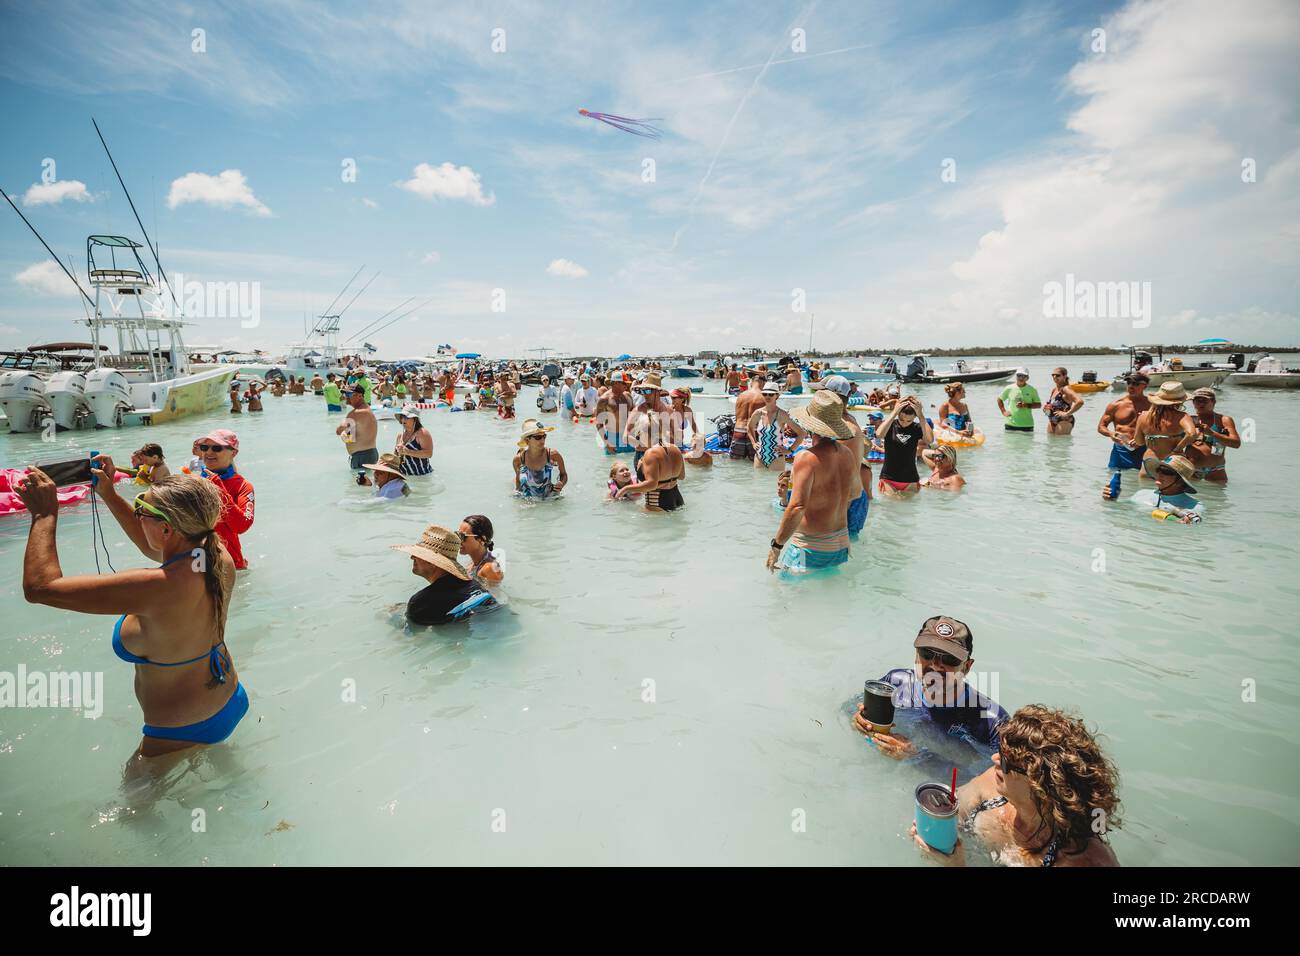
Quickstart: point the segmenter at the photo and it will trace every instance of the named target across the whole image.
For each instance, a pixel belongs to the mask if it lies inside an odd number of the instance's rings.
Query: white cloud
[[[224,170],[216,176],[198,172],[188,173],[172,182],[167,201],[169,208],[174,209],[186,203],[197,202],[227,209],[237,206],[245,206],[258,216],[270,216],[272,211],[257,199],[242,172],[236,169]]]
[[[84,183],[76,180],[62,180],[51,183],[42,183],[34,184],[27,189],[23,197],[23,206],[34,206],[61,203],[65,198],[80,202],[93,201],[93,196],[88,191]]]
[[[362,201],[365,206],[372,209],[378,208],[378,203],[371,199],[363,197]]]
[[[75,290],[71,282],[58,265],[51,260],[44,260],[27,267],[14,276],[19,285],[40,295],[57,296],[76,295]]]
[[[440,252],[433,250],[426,254],[421,261],[425,264],[435,264],[439,262],[441,258]]]
[[[547,273],[554,276],[570,278],[582,278],[589,275],[588,270],[569,259],[561,258],[552,261],[547,268]]]
[[[399,187],[426,199],[442,198],[466,201],[476,206],[490,206],[496,201],[493,194],[484,195],[479,175],[469,166],[455,166],[449,162],[445,162],[436,167],[426,163],[420,163],[414,168],[412,179],[395,183]]]

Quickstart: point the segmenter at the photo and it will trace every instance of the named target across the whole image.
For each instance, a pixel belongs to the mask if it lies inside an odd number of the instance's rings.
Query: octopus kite
[[[657,139],[661,138],[661,131],[650,123],[662,121],[662,118],[635,119],[616,115],[590,111],[584,108],[579,110],[579,114],[599,121],[629,133],[640,136]]]

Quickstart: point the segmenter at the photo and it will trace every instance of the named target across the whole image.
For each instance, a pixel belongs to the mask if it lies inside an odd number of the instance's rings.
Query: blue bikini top
[[[116,655],[125,662],[137,665],[170,666],[182,666],[198,662],[206,658],[209,662],[209,670],[216,681],[223,684],[226,680],[226,673],[231,665],[229,657],[222,649],[225,645],[224,640],[210,648],[208,652],[184,661],[167,663],[154,661],[133,654],[126,649],[121,637],[121,627],[128,614],[123,614],[115,623],[112,638],[112,647]],[[187,551],[173,557],[159,566],[162,568],[176,561],[190,556]]]

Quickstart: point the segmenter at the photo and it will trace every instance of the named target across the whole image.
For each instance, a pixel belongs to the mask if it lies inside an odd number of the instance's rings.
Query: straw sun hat
[[[361,467],[377,472],[383,472],[394,475],[401,478],[405,478],[400,469],[400,457],[394,454],[388,453],[381,455],[378,464],[366,464]]]
[[[537,435],[542,435],[555,430],[553,426],[543,426],[539,420],[530,418],[525,420],[522,424],[521,436],[517,444],[520,449],[526,449],[530,437]]]
[[[807,404],[790,412],[791,418],[808,431],[825,438],[847,440],[853,437],[853,431],[843,420],[843,403],[832,394],[824,390],[816,391]]]
[[[1196,494],[1197,490],[1190,484],[1190,480],[1195,476],[1195,468],[1187,457],[1179,455],[1172,455],[1162,459],[1157,459],[1153,457],[1144,459],[1142,463],[1143,472],[1149,477],[1155,478],[1157,470],[1161,467],[1165,467],[1175,472],[1183,481],[1188,493]]]
[[[461,539],[456,532],[440,526],[432,525],[426,528],[419,543],[412,545],[390,545],[392,549],[406,553],[419,558],[465,581],[470,579],[468,571],[458,562],[457,557],[460,553]]]
[[[1163,383],[1155,394],[1148,394],[1148,399],[1152,404],[1161,405],[1179,405],[1185,403],[1188,398],[1185,388],[1181,382],[1171,381]]]

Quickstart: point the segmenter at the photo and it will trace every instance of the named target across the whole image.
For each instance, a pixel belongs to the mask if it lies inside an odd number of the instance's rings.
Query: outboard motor
[[[12,371],[0,374],[0,404],[9,422],[9,431],[13,433],[42,431],[47,419],[53,420],[52,410],[47,399],[45,382],[31,371]]]
[[[46,386],[46,397],[52,409],[56,427],[61,430],[81,428],[85,426],[93,413],[85,397],[86,379],[84,375],[75,371],[66,370],[53,374]]]
[[[559,364],[552,362],[547,362],[541,368],[540,375],[548,377],[553,384],[562,381],[563,370]]]
[[[1244,353],[1231,353],[1228,358],[1228,364],[1232,365],[1238,370],[1242,370],[1246,363],[1246,358]]]
[[[924,378],[927,367],[925,359],[921,356],[915,356],[910,360],[904,376],[908,380]]]
[[[1153,357],[1149,352],[1143,351],[1138,351],[1134,353],[1133,362],[1133,367],[1140,370],[1143,367],[1154,364]]]
[[[1087,384],[1095,384],[1097,381],[1097,371],[1082,371],[1081,382]]]
[[[724,450],[729,449],[731,445],[735,419],[733,415],[723,415],[709,419],[717,427],[718,441],[719,449]]]
[[[129,384],[120,371],[103,367],[90,370],[86,375],[85,398],[93,413],[97,427],[117,427],[121,425],[123,413],[133,409]]]

